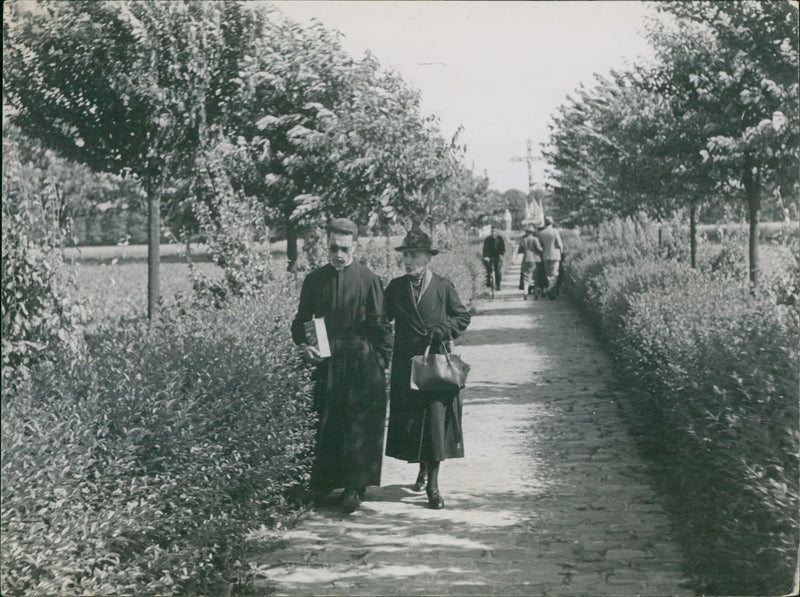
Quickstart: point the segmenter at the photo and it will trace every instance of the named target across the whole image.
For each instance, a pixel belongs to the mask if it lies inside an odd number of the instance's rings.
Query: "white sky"
[[[287,16],[306,24],[312,17],[344,34],[343,47],[356,57],[369,49],[385,67],[396,69],[404,79],[422,92],[423,109],[440,117],[442,132],[448,139],[460,124],[465,128],[460,140],[468,145],[467,165],[473,165],[477,174],[487,171],[492,187],[502,191],[510,188],[527,189],[527,171],[525,163],[511,161],[512,157],[524,156],[526,139],[532,139],[534,155],[547,139],[550,115],[581,82],[590,84],[594,73],[606,74],[611,68],[618,68],[652,54],[640,34],[646,9],[637,1],[531,1],[511,2],[399,1],[280,1],[274,2]],[[534,163],[534,181],[543,182],[543,162]]]

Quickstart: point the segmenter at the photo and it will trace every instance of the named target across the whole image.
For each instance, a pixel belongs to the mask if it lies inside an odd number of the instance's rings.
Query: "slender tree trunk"
[[[294,273],[297,271],[298,250],[298,238],[296,226],[287,217],[285,221],[286,230],[287,252],[287,271]]]
[[[160,259],[160,192],[151,187],[148,191],[148,290],[147,298],[148,318],[152,323],[157,314],[160,291],[159,265]]]
[[[759,269],[758,215],[760,208],[760,201],[761,187],[760,172],[755,168],[750,165],[750,160],[745,160],[744,184],[748,210],[749,232],[749,244],[748,248],[749,262],[749,277],[752,288],[758,287]]]
[[[690,260],[691,268],[696,269],[697,244],[697,205],[695,200],[692,200],[690,204]]]

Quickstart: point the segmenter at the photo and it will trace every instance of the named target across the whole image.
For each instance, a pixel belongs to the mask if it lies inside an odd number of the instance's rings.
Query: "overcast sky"
[[[492,187],[502,191],[510,188],[527,189],[527,165],[510,159],[525,154],[526,139],[532,139],[535,154],[547,139],[550,115],[581,82],[591,83],[593,73],[604,73],[651,54],[641,34],[645,7],[637,1],[533,1],[511,2],[389,1],[281,1],[273,2],[288,16],[305,24],[313,17],[344,34],[343,45],[353,56],[360,56],[368,48],[384,66],[396,69],[404,79],[422,92],[423,110],[440,116],[442,133],[449,138],[460,124],[465,129],[461,138],[468,146],[467,162],[479,174],[487,171]],[[543,163],[534,165],[535,180],[543,182]]]

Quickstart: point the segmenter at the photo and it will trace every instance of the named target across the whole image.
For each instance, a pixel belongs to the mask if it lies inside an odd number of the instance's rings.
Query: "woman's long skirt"
[[[386,455],[409,462],[441,461],[450,458],[460,458],[464,456],[462,429],[462,402],[459,392],[421,392],[410,389],[411,363],[410,358],[394,358],[392,365],[389,426],[387,434]]]

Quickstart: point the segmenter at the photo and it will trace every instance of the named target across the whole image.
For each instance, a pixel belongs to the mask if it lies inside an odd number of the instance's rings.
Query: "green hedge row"
[[[218,592],[223,586],[247,581],[244,534],[260,524],[274,525],[288,520],[307,478],[313,438],[309,380],[291,345],[287,324],[293,314],[295,288],[274,286],[261,301],[234,304],[224,310],[197,311],[152,330],[143,324],[101,331],[89,340],[86,357],[74,363],[60,358],[33,371],[30,384],[2,392],[2,593],[8,595],[51,594],[193,594]]]
[[[601,242],[577,243],[570,250],[565,288],[594,320],[607,343],[629,391],[625,412],[655,467],[683,544],[686,561],[702,594],[790,594],[798,559],[798,486],[800,434],[798,430],[800,331],[797,304],[777,305],[774,292],[750,293],[743,280],[731,278],[704,263],[699,271],[678,260],[663,258],[652,245],[633,242],[619,244],[611,238]]]

